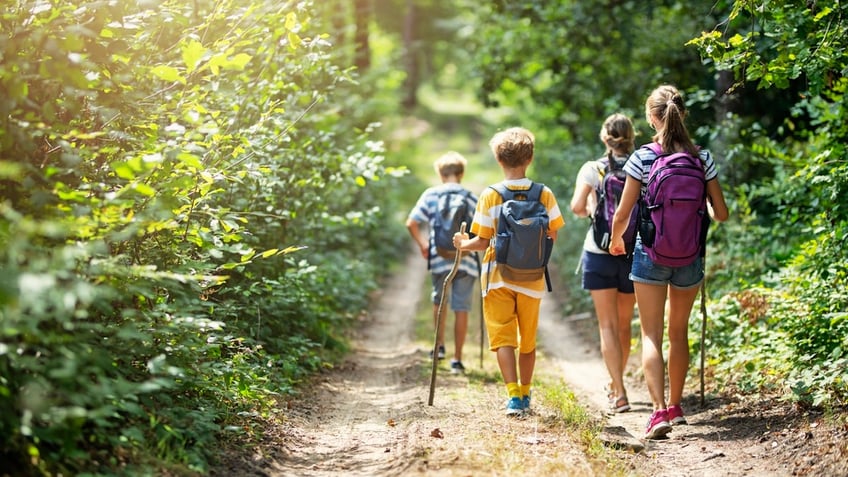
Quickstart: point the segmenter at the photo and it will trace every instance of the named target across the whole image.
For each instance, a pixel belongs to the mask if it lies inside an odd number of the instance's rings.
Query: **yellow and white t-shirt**
[[[495,258],[495,247],[497,224],[502,204],[502,199],[499,193],[491,188],[487,188],[480,196],[476,207],[473,221],[470,232],[490,241],[483,257],[481,283],[482,295],[485,296],[488,290],[504,287],[535,298],[542,298],[547,289],[544,276],[535,281],[523,282],[511,282],[503,278],[498,268]],[[564,227],[564,220],[553,192],[545,185],[541,195],[540,200],[546,207],[549,217],[549,227],[552,232]],[[531,180],[527,178],[516,180],[506,180],[502,183],[511,190],[529,190],[532,184]]]

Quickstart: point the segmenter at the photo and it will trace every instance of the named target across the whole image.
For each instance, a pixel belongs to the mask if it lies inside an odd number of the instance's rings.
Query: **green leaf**
[[[156,194],[156,190],[146,184],[142,183],[135,183],[134,190],[146,196],[151,197]]]
[[[292,32],[288,32],[287,35],[289,46],[290,49],[294,50],[301,46],[302,42],[301,38],[296,34]]]
[[[735,35],[731,37],[728,41],[728,42],[731,46],[735,48],[740,46],[741,45],[745,42],[745,38],[738,34],[735,34]]]
[[[213,56],[208,63],[211,71],[214,75],[218,75],[220,72],[220,70],[227,60],[226,55],[222,54],[218,54]]]
[[[833,10],[829,6],[825,6],[819,13],[815,15],[814,20],[817,22],[821,20],[823,18],[831,14]]]
[[[228,69],[240,71],[244,70],[246,65],[252,58],[252,56],[244,53],[241,53],[234,56],[228,63]]]
[[[160,65],[153,68],[151,72],[154,76],[163,81],[172,82],[176,81],[184,84],[186,83],[185,78],[182,77],[177,69],[169,66],[164,65]]]
[[[252,249],[251,249],[241,257],[241,262],[243,263],[248,261],[252,259],[254,256],[256,252]]]
[[[179,161],[188,166],[199,170],[203,169],[203,165],[200,159],[196,156],[192,154],[188,153],[180,153],[177,157]]]
[[[199,41],[193,40],[182,47],[182,57],[186,67],[186,74],[191,74],[195,69],[207,50]]]
[[[297,17],[295,13],[294,12],[290,12],[286,15],[285,22],[285,28],[290,31],[296,28],[297,26]]]
[[[309,248],[306,246],[290,246],[280,251],[280,254],[286,254],[298,251],[304,249]]]

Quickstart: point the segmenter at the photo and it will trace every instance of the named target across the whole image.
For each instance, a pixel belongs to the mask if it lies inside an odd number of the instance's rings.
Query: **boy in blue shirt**
[[[460,184],[468,162],[461,154],[451,151],[438,158],[433,165],[442,183],[424,191],[409,214],[406,223],[407,229],[418,247],[423,258],[428,261],[433,287],[432,295],[434,324],[438,322],[438,311],[442,296],[443,284],[453,265],[454,259],[446,257],[438,253],[434,239],[434,221],[439,211],[439,203],[445,194],[459,194],[465,197],[467,210],[474,212],[478,198]],[[461,260],[459,268],[449,287],[451,308],[455,313],[454,332],[454,355],[451,361],[451,372],[458,374],[466,371],[462,362],[462,353],[467,332],[469,311],[472,304],[472,294],[478,275],[477,255],[465,253]],[[436,340],[438,344],[438,359],[445,359],[445,320],[443,319],[436,333]],[[421,227],[426,224],[430,231],[425,234]]]

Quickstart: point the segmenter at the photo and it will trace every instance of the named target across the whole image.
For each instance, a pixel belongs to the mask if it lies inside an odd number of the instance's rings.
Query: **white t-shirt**
[[[576,185],[577,189],[587,184],[593,189],[587,200],[587,208],[590,218],[594,213],[597,203],[596,190],[600,186],[606,166],[600,159],[586,162],[578,172]],[[609,254],[600,248],[595,242],[592,229],[591,222],[584,240],[583,249],[588,252],[598,254]],[[623,162],[628,158],[625,156],[618,156],[614,158],[619,162]]]

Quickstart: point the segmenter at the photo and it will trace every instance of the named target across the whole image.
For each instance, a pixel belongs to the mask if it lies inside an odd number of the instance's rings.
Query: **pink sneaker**
[[[672,430],[670,423],[668,421],[668,415],[667,410],[663,409],[653,412],[649,418],[646,430],[645,439],[658,439],[663,438],[666,434]]]
[[[681,405],[676,405],[668,407],[667,412],[667,417],[671,425],[684,425],[688,424],[686,420]]]

